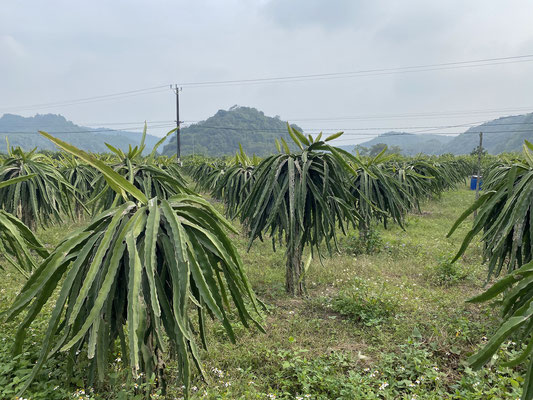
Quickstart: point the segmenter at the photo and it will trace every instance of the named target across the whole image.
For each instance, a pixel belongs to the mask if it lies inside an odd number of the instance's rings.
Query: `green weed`
[[[467,278],[468,272],[464,270],[460,262],[451,263],[452,256],[439,256],[437,259],[437,264],[434,266],[430,266],[426,272],[428,275],[428,280],[432,281],[434,284],[444,286],[451,286]]]
[[[342,291],[325,305],[335,311],[355,322],[360,323],[366,326],[374,326],[380,324],[393,315],[397,306],[396,302],[390,297],[385,295],[383,285],[378,291],[360,278],[355,278],[350,286]]]
[[[374,229],[370,229],[366,237],[361,237],[358,232],[353,232],[341,239],[341,245],[345,253],[356,256],[364,254],[372,255],[378,253],[382,250],[384,245],[383,242],[382,237],[378,230]]]

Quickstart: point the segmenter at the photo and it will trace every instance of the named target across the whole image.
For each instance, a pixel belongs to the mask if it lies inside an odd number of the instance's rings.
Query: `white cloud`
[[[14,58],[24,58],[28,56],[27,52],[22,44],[18,41],[11,35],[0,35],[0,54],[3,54],[4,61],[8,61]]]
[[[98,95],[170,83],[294,75],[428,64],[533,53],[533,38],[529,20],[533,12],[533,2],[522,0],[503,2],[494,0],[446,1],[408,0],[403,1],[323,0],[285,0],[115,1],[74,2],[63,0],[29,0],[22,5],[18,2],[4,2],[0,16],[0,73],[10,78],[0,80],[3,104],[33,104]],[[279,114],[282,118],[302,118],[405,113],[482,108],[503,108],[533,105],[533,84],[529,78],[532,62],[472,69],[375,76],[342,80],[307,81],[288,84],[237,86],[184,90],[182,94],[182,119],[203,120],[218,110],[236,104],[255,106],[269,115]],[[60,112],[75,122],[108,121],[170,120],[174,118],[173,95],[170,91],[113,102],[91,103],[71,107],[26,111],[25,115],[37,112]],[[334,122],[301,122],[303,128],[397,126],[458,123],[468,121],[468,116],[461,118]]]

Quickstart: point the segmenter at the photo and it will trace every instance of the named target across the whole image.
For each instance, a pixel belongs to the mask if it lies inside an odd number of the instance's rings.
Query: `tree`
[[[402,150],[400,146],[394,145],[390,145],[392,146],[388,146],[387,149],[386,153],[389,154],[400,154]]]
[[[240,143],[245,151],[249,154],[256,154],[261,157],[274,154],[276,150],[273,139],[282,135],[287,141],[291,141],[285,129],[286,123],[277,118],[269,117],[262,112],[250,107],[234,106],[227,110],[220,110],[214,115],[206,120],[181,129],[181,149],[182,155],[195,154],[202,154],[212,156],[231,156]],[[176,137],[172,136],[162,151],[164,155],[176,154]],[[292,127],[299,129],[296,125]]]
[[[177,170],[172,170],[167,167],[167,171],[157,166],[155,162],[155,156],[158,148],[176,129],[171,130],[155,145],[151,153],[148,157],[143,157],[142,154],[145,149],[144,139],[146,135],[146,123],[140,145],[129,149],[128,152],[124,152],[106,143],[106,144],[115,156],[115,160],[110,164],[114,171],[128,179],[135,187],[145,193],[149,198],[157,196],[160,199],[166,199],[178,193],[191,192],[186,187],[185,183]],[[115,206],[123,201],[115,192],[106,179],[105,175],[99,174],[92,183],[94,187],[94,195],[90,201],[93,205],[93,212],[101,210],[105,210]]]
[[[361,217],[359,224],[359,235],[362,240],[367,240],[370,230],[371,220],[377,220],[383,222],[384,226],[387,226],[388,219],[391,219],[399,224],[403,229],[403,220],[408,211],[413,208],[415,202],[405,186],[397,177],[392,169],[386,163],[391,158],[385,155],[386,147],[377,156],[371,159],[362,166],[356,169],[357,173],[352,180],[350,189],[355,199],[355,207]]]
[[[516,161],[511,164],[496,164],[490,171],[484,183],[485,193],[470,207],[462,214],[452,227],[447,236],[451,236],[457,228],[474,210],[479,210],[474,222],[472,228],[467,234],[461,246],[454,259],[457,260],[466,250],[468,246],[478,233],[483,232],[482,239],[484,243],[484,255],[488,262],[489,276],[493,274],[497,276],[505,265],[509,272],[533,259],[533,234],[531,230],[531,221],[533,210],[533,160],[533,145],[526,141],[524,145],[524,161]]]
[[[118,338],[133,378],[140,383],[154,374],[165,389],[164,356],[169,354],[178,358],[180,378],[188,394],[191,362],[202,372],[190,312],[196,310],[201,342],[206,346],[205,321],[207,314],[220,321],[231,340],[236,339],[228,315],[231,299],[241,322],[248,328],[251,322],[262,329],[250,312],[249,306],[258,313],[258,303],[244,273],[241,258],[225,232],[234,229],[210,204],[198,196],[185,191],[166,200],[155,197],[148,199],[145,194],[103,162],[44,132],[39,132],[61,148],[95,167],[105,176],[109,186],[126,199],[123,204],[99,214],[86,226],[63,240],[29,279],[7,312],[7,318],[11,320],[25,309],[29,311],[16,336],[15,353],[21,352],[26,331],[59,284],[59,291],[42,344],[41,354],[25,384],[24,391],[50,356],[60,351],[68,351],[74,361],[84,347],[99,380],[105,378],[109,354]]]
[[[234,159],[233,165],[227,167],[219,177],[216,182],[213,192],[214,197],[224,201],[226,213],[231,218],[235,218],[241,206],[249,195],[253,186],[255,178],[254,171],[259,163],[259,159],[255,155],[251,158],[246,155],[241,145]]]
[[[35,236],[32,231],[17,218],[4,210],[0,210],[0,250],[4,259],[20,273],[27,278],[28,278],[36,266],[31,250],[39,257],[44,258],[48,257],[48,252],[43,245]],[[35,175],[27,175],[0,182],[0,189],[33,178]],[[0,264],[0,269],[4,269]]]
[[[18,217],[27,226],[33,230],[38,226],[47,226],[53,221],[60,222],[63,214],[71,214],[72,208],[72,200],[76,198],[76,191],[65,179],[57,168],[50,163],[46,156],[36,153],[36,149],[26,153],[20,147],[12,148],[8,145],[9,154],[0,168],[0,181],[3,181],[27,175],[33,175],[32,179],[26,180],[21,180],[14,184],[0,189],[0,206],[6,211]]]
[[[506,264],[508,274],[485,292],[468,301],[476,303],[489,301],[501,297],[503,319],[498,329],[483,348],[468,360],[474,368],[480,368],[490,360],[505,340],[511,337],[518,342],[523,344],[519,356],[504,365],[514,366],[529,360],[523,388],[522,400],[533,400],[533,234],[532,230],[533,212],[533,145],[526,140],[523,147],[524,153],[524,161],[515,161],[508,165],[496,164],[490,172],[485,183],[485,194],[463,213],[450,230],[448,236],[475,210],[479,210],[472,228],[467,234],[460,249],[455,257],[454,261],[464,253],[469,244],[478,233],[483,231],[482,239],[485,244],[484,253],[489,262],[488,268],[489,276],[498,275]]]
[[[359,155],[363,156],[367,156],[373,158],[379,155],[380,153],[385,152],[385,154],[401,154],[401,147],[394,145],[388,146],[384,143],[376,143],[370,147],[360,146],[362,145],[357,145],[354,150],[359,153]]]
[[[254,184],[240,211],[240,219],[249,232],[249,248],[257,237],[262,240],[265,233],[269,230],[274,250],[276,241],[282,242],[284,237],[286,246],[286,291],[292,295],[303,295],[305,291],[305,270],[302,258],[305,246],[310,246],[312,255],[316,250],[320,257],[320,245],[324,242],[331,253],[331,241],[336,242],[336,232],[339,228],[345,233],[345,224],[350,222],[355,225],[357,215],[353,207],[353,198],[349,192],[347,170],[354,172],[344,159],[342,155],[356,159],[348,153],[327,144],[330,140],[339,137],[342,133],[332,135],[322,141],[320,134],[315,140],[311,136],[307,137],[287,124],[290,136],[301,151],[294,154],[282,138],[281,141],[284,152],[281,152],[281,145],[276,141],[280,154],[267,157],[259,164],[254,172]]]
[[[473,156],[478,156],[480,147],[479,145],[471,151],[470,155]],[[488,154],[487,150],[483,147],[481,147],[481,155],[484,156]]]
[[[77,196],[75,199],[74,210],[74,214],[79,222],[81,221],[84,214],[87,209],[85,205],[90,199],[93,189],[95,183],[95,179],[98,175],[96,170],[89,165],[80,161],[73,157],[64,157],[60,159],[61,167],[61,173],[69,184],[76,190]]]
[[[361,156],[368,156],[370,149],[367,147],[360,145],[356,145],[353,151]]]
[[[224,160],[217,160],[213,162],[209,161],[194,165],[187,169],[190,175],[196,183],[196,188],[209,192],[217,196],[215,190],[226,169],[228,166]]]
[[[501,279],[482,294],[467,301],[477,303],[494,300],[501,296],[502,312],[503,316],[501,324],[497,330],[481,350],[469,358],[469,362],[474,369],[478,369],[491,360],[501,345],[506,340],[512,340],[523,344],[518,356],[502,365],[509,367],[513,367],[528,361],[521,400],[533,400],[533,358],[532,354],[533,346],[533,262],[529,262]]]

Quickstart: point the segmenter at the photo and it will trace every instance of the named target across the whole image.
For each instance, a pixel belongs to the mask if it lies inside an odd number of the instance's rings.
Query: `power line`
[[[465,127],[474,128],[484,123],[483,121],[454,125],[427,126],[379,127],[352,127],[326,128],[314,127],[304,130],[304,133],[317,133],[329,131],[339,132],[343,131],[347,134],[353,134],[348,131],[397,130],[428,129],[426,130],[437,129],[449,129],[457,127]],[[257,129],[251,128],[231,127],[200,125],[192,125],[186,128],[196,127],[214,130],[239,131],[242,133],[287,133],[287,129],[271,129],[263,128]],[[131,131],[144,129],[143,125],[139,126],[133,126],[116,129],[106,128],[85,130],[67,131],[56,131],[50,130],[49,133],[54,134],[98,133],[104,132],[141,133]],[[517,122],[515,123],[507,123],[486,125],[482,128],[488,133],[523,132],[533,132],[533,128],[528,130],[505,130],[495,131],[490,128],[501,126],[533,125],[533,122]],[[32,134],[38,132],[24,131],[0,131],[0,134]],[[149,126],[149,128],[169,128],[175,125],[172,123],[165,123],[161,124]],[[457,135],[465,132],[431,132],[430,135]],[[398,135],[402,134],[411,135],[419,133],[422,134],[426,131],[418,132],[400,132],[393,135]],[[364,133],[352,133],[355,135],[368,135],[378,137],[375,133]]]
[[[437,132],[429,134],[417,133],[401,132],[389,135],[377,135],[370,133],[348,132],[344,132],[343,136],[356,136],[378,138],[387,138],[401,136],[422,137],[428,135],[450,136],[467,135],[476,135],[480,133],[477,131],[468,132]],[[531,130],[526,130],[504,131],[483,132],[486,134],[489,133],[499,134],[508,133],[529,133],[533,134],[533,129]],[[311,132],[314,133],[319,133],[317,132]]]
[[[309,130],[328,131],[359,130],[363,131],[374,130],[401,130],[424,129],[449,129],[459,127],[475,127],[490,121],[480,121],[454,125],[424,126],[410,126],[366,127],[334,127],[328,128],[314,127],[304,130],[306,132]],[[246,128],[234,127],[212,126],[200,124],[189,125],[188,129],[193,127],[198,128],[217,129],[234,130],[247,130]],[[509,123],[485,125],[489,129],[494,126],[503,126],[526,125],[533,125],[533,122],[517,122],[515,123]],[[283,131],[279,129],[269,129],[263,128],[262,131]],[[285,133],[288,130],[284,129]],[[255,131],[257,129],[250,129]]]
[[[338,117],[316,118],[317,117],[309,118],[288,118],[288,120],[297,122],[312,121],[330,121],[353,120],[364,120],[385,119],[408,118],[419,118],[430,117],[432,118],[436,117],[438,118],[454,116],[468,116],[472,114],[480,114],[510,112],[533,112],[533,107],[522,107],[520,108],[498,109],[476,110],[453,111],[441,112],[413,113],[363,115],[357,116],[342,116]]]
[[[365,119],[388,119],[396,117],[422,117],[427,115],[432,116],[445,117],[451,115],[461,114],[462,117],[468,116],[479,113],[500,113],[516,111],[533,111],[533,106],[531,107],[518,107],[497,109],[467,110],[463,110],[447,111],[443,112],[435,111],[424,113],[388,114],[350,116],[324,117],[296,118],[285,118],[285,120],[292,122],[317,121],[339,121]],[[86,122],[78,123],[79,126],[97,127],[101,128],[107,125],[140,125],[146,122],[149,127],[153,124],[167,123],[170,124],[175,123],[175,120],[153,120],[151,121],[124,121],[102,122]],[[412,127],[398,126],[377,128],[378,129],[410,129],[442,127],[442,124],[437,126],[419,126]],[[458,127],[476,124],[482,124],[492,121],[493,119],[470,122],[454,125],[448,127]],[[207,122],[207,120],[185,120],[180,122],[196,125]],[[504,125],[521,124],[523,123],[505,123],[497,125]],[[17,124],[20,126],[24,126],[24,124]],[[369,129],[375,129],[374,127]]]
[[[249,134],[258,133],[287,133],[287,129],[249,129],[226,127],[208,127],[208,129],[230,131],[239,131],[239,133]],[[374,133],[364,132],[350,132],[350,130],[354,130],[358,128],[349,128],[345,129],[337,128],[331,128],[327,130],[338,132],[343,131],[344,135],[380,137],[384,135]],[[519,132],[533,133],[533,128],[529,130],[513,130],[487,131],[486,134],[497,133],[521,133]],[[427,135],[446,135],[448,136],[473,133],[476,134],[479,132],[432,132]],[[423,132],[419,133],[407,132],[400,132],[393,135],[385,135],[384,137],[408,135],[411,136],[420,136],[424,134]],[[319,129],[316,128],[303,131],[306,134],[316,134],[326,131],[323,129]]]
[[[418,72],[475,67],[528,62],[533,61],[533,55],[520,55],[515,56],[464,61],[422,65],[375,69],[344,72],[339,72],[315,74],[285,76],[277,77],[257,78],[229,80],[186,82],[179,83],[180,86],[191,88],[198,87],[237,85],[265,83],[276,83],[311,80],[347,78],[354,77]]]
[[[228,85],[243,85],[261,83],[277,83],[312,80],[347,78],[363,76],[419,72],[449,69],[480,67],[486,66],[527,62],[533,61],[533,54],[531,55],[523,55],[462,61],[389,68],[372,69],[344,72],[337,72],[314,74],[306,74],[275,77],[244,79],[209,81],[185,82],[178,85],[189,88]],[[59,107],[77,105],[95,102],[122,99],[130,97],[163,92],[166,89],[171,85],[166,84],[151,87],[88,97],[68,100],[45,103],[26,105],[0,107],[0,110],[15,110],[26,111],[38,109]]]
[[[163,88],[167,88],[169,85],[161,85],[148,88],[138,89],[115,93],[95,96],[76,99],[45,103],[21,106],[10,106],[0,107],[0,110],[16,110],[25,111],[37,109],[50,108],[90,103],[95,102],[120,99],[142,95],[164,92]]]
[[[145,126],[134,126],[136,127],[131,127],[119,129],[104,128],[98,129],[83,130],[69,131],[59,131],[49,130],[48,133],[53,134],[67,134],[90,133],[102,133],[111,132],[128,133],[141,133]],[[0,131],[0,134],[38,134],[37,130],[33,131]],[[172,126],[169,124],[163,124],[161,125],[156,125],[150,127],[152,128],[162,128]]]
[[[140,124],[144,124],[145,122],[149,125],[150,124],[169,123],[176,122],[173,120],[158,120],[156,121],[141,121],[119,122],[95,122],[89,123],[85,122],[83,123],[79,123],[79,126],[86,126],[90,127],[93,126],[102,127],[108,125],[123,125]]]
[[[499,114],[509,112],[527,112],[531,113],[533,110],[533,106],[528,107],[519,107],[496,109],[459,110],[443,111],[433,111],[422,113],[408,113],[384,114],[345,116],[323,117],[307,117],[285,118],[283,119],[293,122],[324,121],[324,122],[331,121],[365,120],[389,120],[409,118],[421,119],[432,118],[459,117],[465,117],[480,114]],[[205,122],[205,120],[185,120],[184,123],[196,123]],[[489,120],[479,122],[481,123],[491,121]]]
[[[433,115],[443,117],[451,114],[444,113],[435,115],[433,111],[428,113],[394,114],[390,115],[358,116],[330,117],[296,118],[287,118],[292,122],[315,121],[339,121],[365,119],[388,119],[397,116],[414,117],[418,117],[426,115]],[[149,128],[152,127],[151,124],[170,124],[175,123],[175,120],[155,120],[151,121],[94,122],[84,122],[76,124],[79,126],[96,127],[103,128],[109,125],[115,126],[124,125],[140,125],[146,122]],[[490,112],[492,113],[525,110],[533,110],[533,107],[524,107],[520,108],[497,109],[487,110],[474,110],[454,111],[449,113],[454,114],[460,113],[462,117],[472,113],[481,113]],[[440,125],[438,126],[421,126],[407,127],[403,126],[362,128],[357,129],[397,129],[440,128],[445,126]],[[450,125],[447,127],[459,127],[486,123],[493,120],[480,120],[482,121],[471,122],[454,125]],[[207,120],[186,120],[182,123],[197,125]],[[492,124],[495,125],[506,125],[523,124],[525,123],[506,123],[502,124]],[[24,124],[14,124],[11,126],[27,126]],[[528,121],[526,124],[530,124]]]

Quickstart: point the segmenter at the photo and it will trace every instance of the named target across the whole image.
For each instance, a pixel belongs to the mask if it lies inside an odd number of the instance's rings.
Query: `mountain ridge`
[[[11,146],[19,146],[27,151],[36,147],[40,150],[57,150],[56,146],[50,141],[38,134],[38,130],[43,130],[85,151],[98,153],[109,152],[109,149],[104,145],[107,143],[122,150],[127,150],[129,146],[136,146],[141,142],[142,133],[123,130],[116,130],[105,128],[90,128],[78,125],[59,114],[37,114],[31,117],[25,117],[10,113],[0,116],[0,136],[7,137]],[[150,151],[160,138],[152,135],[146,134],[146,151]]]
[[[265,156],[276,152],[275,139],[282,137],[291,148],[296,148],[288,133],[286,121],[282,121],[278,116],[270,117],[255,108],[235,105],[227,110],[219,110],[212,116],[203,121],[181,129],[181,152],[182,156],[190,154],[201,154],[211,156],[233,155],[239,148],[240,143],[245,152],[259,156]],[[161,152],[165,155],[171,155],[176,153],[176,139],[174,135]],[[296,129],[303,131],[299,126],[291,124]]]
[[[181,133],[182,155],[201,154],[212,156],[233,155],[238,149],[239,142],[247,153],[265,156],[276,152],[275,139],[282,137],[292,149],[296,149],[287,131],[287,122],[282,120],[278,116],[272,117],[266,116],[263,112],[251,107],[234,106],[227,110],[219,110],[212,116],[201,122],[182,128]],[[436,155],[447,153],[458,154],[467,154],[479,146],[479,131],[483,132],[483,146],[491,155],[503,152],[520,152],[525,139],[533,142],[533,113],[526,114],[501,117],[470,128],[457,136],[427,133],[411,133],[392,131],[386,132],[356,146],[370,147],[383,142],[389,146],[399,146],[404,155],[414,155],[421,153]],[[38,134],[37,130],[44,130],[86,151],[95,152],[108,152],[105,142],[115,147],[125,150],[140,143],[142,133],[104,128],[90,128],[78,125],[59,114],[37,114],[31,118],[13,114],[4,114],[0,119],[0,135],[7,136],[11,146],[19,146],[27,151],[36,147],[41,150],[56,150],[55,145]],[[176,151],[176,136],[172,135],[159,150],[166,155],[173,155]],[[160,138],[147,133],[146,140],[146,151],[150,151]],[[339,145],[344,149],[353,152],[356,145]],[[291,126],[303,132],[296,124]]]
[[[455,155],[468,154],[479,146],[479,132],[483,132],[483,147],[491,154],[498,154],[504,152],[520,152],[525,139],[533,141],[533,113],[501,117],[475,126],[456,136],[426,133],[415,134],[402,132],[387,132],[365,142],[358,144],[357,146],[370,147],[379,143],[383,143],[389,146],[400,146],[403,155],[414,155],[420,153],[435,155],[450,153]],[[353,146],[352,151],[357,147]]]

